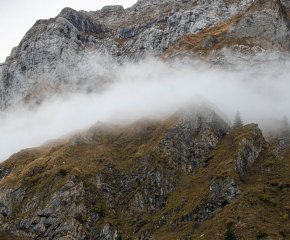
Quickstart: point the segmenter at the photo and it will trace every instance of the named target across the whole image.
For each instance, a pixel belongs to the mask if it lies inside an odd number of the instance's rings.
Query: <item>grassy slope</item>
[[[193,239],[199,239],[200,235],[205,239],[223,239],[228,222],[234,222],[233,229],[237,236],[249,239],[256,239],[256,235],[264,236],[268,235],[275,239],[289,236],[290,195],[289,190],[290,179],[289,175],[290,171],[289,161],[290,157],[290,150],[286,148],[285,152],[277,152],[276,144],[268,144],[265,151],[260,155],[253,167],[253,174],[245,181],[240,181],[238,173],[234,170],[234,161],[241,139],[250,132],[253,125],[249,125],[243,128],[236,129],[222,139],[209,157],[209,165],[191,174],[185,174],[181,172],[175,172],[175,176],[178,180],[176,188],[170,193],[166,202],[166,206],[156,213],[150,214],[146,211],[130,216],[122,213],[122,209],[128,207],[131,199],[141,186],[135,186],[133,192],[127,196],[116,209],[117,214],[113,214],[103,199],[94,208],[104,208],[107,214],[98,225],[102,226],[106,223],[110,223],[118,227],[123,236],[130,235],[136,224],[132,222],[139,217],[140,221],[146,223],[135,236],[145,231],[153,231],[152,236],[156,239],[177,239],[191,234]],[[179,118],[175,116],[168,119],[163,122],[143,119],[132,125],[123,127],[102,124],[94,127],[81,135],[86,136],[94,131],[93,141],[84,140],[77,146],[70,146],[76,137],[61,145],[48,145],[37,148],[24,150],[12,156],[0,166],[6,168],[15,168],[12,174],[0,182],[1,186],[7,182],[13,187],[23,180],[31,190],[25,201],[31,199],[34,193],[40,191],[46,191],[44,202],[70,178],[76,175],[84,182],[86,192],[95,193],[95,197],[100,199],[100,195],[91,185],[88,179],[98,171],[107,176],[106,168],[111,167],[119,174],[129,174],[139,169],[140,159],[145,153],[150,153],[152,149],[163,137],[165,133],[177,123]],[[224,208],[218,210],[219,214],[215,218],[206,221],[198,228],[197,232],[191,232],[197,222],[181,222],[180,218],[190,212],[201,203],[205,201],[206,195],[209,191],[209,185],[217,179],[223,179],[229,176],[238,180],[242,195],[236,200]],[[149,163],[149,167],[165,172],[169,167],[161,158]],[[156,230],[156,224],[164,214],[173,211],[165,225]],[[59,170],[64,169],[67,174],[62,175]],[[169,224],[176,221],[176,225]]]
[[[6,232],[0,231],[0,239],[3,240],[28,240],[29,238],[12,235]]]

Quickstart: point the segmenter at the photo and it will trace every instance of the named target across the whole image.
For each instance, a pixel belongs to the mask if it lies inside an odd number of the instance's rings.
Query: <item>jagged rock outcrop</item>
[[[219,179],[210,185],[210,191],[208,195],[206,200],[207,202],[203,201],[194,209],[189,213],[181,218],[181,222],[185,222],[196,221],[195,229],[197,229],[205,220],[211,219],[217,215],[219,211],[227,205],[231,203],[241,195],[241,191],[238,187],[238,184],[236,180],[227,178],[226,180]]]
[[[290,134],[278,137],[277,141],[276,139],[279,149],[283,150],[289,148],[290,146],[290,135],[288,135]]]
[[[265,49],[271,49],[274,45],[278,48],[285,49],[289,49],[290,47],[289,43],[290,35],[289,26],[290,24],[289,17],[285,9],[280,0],[269,0],[263,1],[261,0],[256,2],[250,10],[242,17],[240,21],[232,26],[229,33],[229,38],[240,39],[246,38],[247,40],[245,42],[250,45],[257,45]]]
[[[85,74],[82,76],[81,70],[75,67],[84,68],[77,63],[84,60],[83,57],[88,51],[85,45],[90,43],[92,35],[94,39],[101,39],[107,36],[111,30],[107,27],[93,20],[85,14],[76,11],[72,9],[66,8],[54,19],[37,21],[24,37],[18,47],[14,48],[10,57],[6,58],[6,63],[0,66],[1,80],[1,110],[12,104],[22,100],[33,103],[33,97],[38,97],[34,102],[41,102],[47,96],[62,92],[66,87],[66,91],[74,91],[80,88],[85,90],[89,87],[93,89],[100,87],[91,85],[90,79],[95,78],[102,78],[99,76],[92,76],[88,79]]]
[[[242,137],[240,142],[239,143],[239,147],[237,155],[235,158],[235,169],[238,171],[242,178],[244,178],[248,175],[251,174],[251,166],[257,159],[259,155],[263,150],[263,148],[265,144],[266,143],[261,131],[258,127],[258,125],[255,125],[248,133],[248,134]]]
[[[205,166],[205,161],[209,153],[214,149],[221,138],[226,135],[229,130],[229,126],[221,118],[216,112],[210,109],[200,108],[189,108],[191,110],[186,109],[182,109],[180,113],[185,112],[191,113],[183,116],[180,122],[173,128],[169,131],[165,137],[154,150],[163,156],[169,164],[173,165],[176,169],[181,169],[186,172],[192,172],[195,168],[199,168]]]
[[[153,214],[158,213],[166,204],[168,196],[176,187],[179,177],[174,177],[174,171],[171,167],[163,166],[158,166],[158,162],[163,158],[162,154],[172,155],[168,164],[175,166],[176,160],[180,166],[186,165],[185,169],[179,168],[183,171],[203,166],[204,157],[211,152],[219,141],[229,130],[228,124],[213,110],[199,106],[187,106],[168,119],[168,123],[161,124],[148,121],[141,121],[136,123],[124,130],[128,135],[124,142],[117,143],[121,135],[116,134],[116,126],[99,122],[82,136],[79,134],[68,142],[67,149],[83,148],[94,144],[105,146],[110,143],[123,145],[131,143],[132,130],[137,132],[132,136],[135,142],[140,142],[139,150],[131,147],[123,149],[125,156],[119,156],[120,160],[124,157],[125,162],[129,160],[134,162],[135,167],[124,171],[113,163],[108,165],[105,159],[105,169],[96,172],[86,180],[81,177],[78,169],[66,180],[62,180],[68,173],[67,167],[62,168],[54,177],[48,177],[50,183],[40,184],[41,178],[37,177],[36,171],[45,172],[43,168],[54,169],[57,163],[63,165],[66,161],[62,155],[57,156],[51,166],[39,165],[31,168],[25,172],[19,184],[11,189],[6,183],[2,186],[0,194],[0,213],[6,218],[12,218],[9,222],[3,221],[1,228],[11,233],[36,239],[41,238],[54,239],[63,238],[86,239],[88,234],[95,239],[117,239],[120,235],[116,227],[110,224],[95,228],[100,225],[105,217],[120,211],[120,218],[134,218],[133,234],[139,233],[143,226],[150,223],[142,217],[133,217],[146,212]],[[140,158],[136,152],[140,151],[147,140],[151,141],[151,137],[156,147],[152,146]],[[54,154],[60,150],[56,147],[52,148],[42,156],[50,156],[46,162],[50,162]],[[17,159],[29,159],[29,152],[24,151],[16,155]],[[167,135],[166,131],[159,136],[159,128],[169,127]],[[8,169],[4,167],[2,170],[4,181],[7,177]],[[119,151],[111,150],[110,155],[115,159]],[[137,239],[147,239],[148,235],[141,234]],[[168,146],[160,154],[157,150],[163,146]],[[171,139],[173,146],[168,145],[164,139]],[[100,154],[101,159],[108,158],[104,154]],[[19,214],[25,216],[19,219]],[[126,204],[126,208],[119,207]],[[79,138],[79,144],[75,144]]]

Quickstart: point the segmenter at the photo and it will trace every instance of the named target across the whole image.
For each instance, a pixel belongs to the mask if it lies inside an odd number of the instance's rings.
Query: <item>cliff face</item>
[[[63,9],[59,15],[53,19],[37,21],[24,37],[18,46],[14,48],[4,64],[0,64],[0,107],[3,111],[12,105],[23,103],[39,104],[43,99],[62,92],[79,91],[100,91],[109,79],[103,79],[102,76],[97,76],[93,79],[88,76],[80,76],[83,68],[80,64],[86,62],[87,57],[97,52],[112,57],[115,61],[120,63],[125,60],[138,61],[148,56],[163,56],[164,59],[188,56],[196,58],[205,58],[216,64],[229,66],[232,60],[226,58],[230,53],[239,54],[246,53],[246,56],[258,55],[266,50],[272,50],[284,52],[289,50],[289,2],[280,0],[270,1],[247,0],[233,1],[213,0],[184,1],[147,0],[138,2],[130,8],[124,9],[120,6],[106,6],[102,10],[88,12],[82,11],[78,12],[68,8]]]
[[[205,29],[196,34],[191,34],[179,38],[167,52],[163,56],[165,59],[177,57],[184,57],[184,55],[197,56],[211,63],[226,67],[233,66],[234,63],[246,62],[250,62],[249,65],[253,64],[253,58],[257,58],[256,61],[259,62],[266,60],[269,62],[275,60],[271,54],[274,50],[280,52],[279,57],[283,57],[284,53],[289,54],[289,42],[290,35],[289,28],[289,3],[277,0],[277,1],[265,0],[267,1],[255,1],[250,7],[226,21],[211,28]]]
[[[279,150],[278,145],[266,143],[258,126],[254,124],[231,130],[226,122],[213,110],[206,107],[193,105],[182,108],[173,115],[163,120],[142,119],[128,126],[119,126],[99,122],[89,129],[64,141],[54,141],[37,148],[22,150],[0,165],[0,227],[7,237],[11,234],[33,239],[198,239],[202,235],[207,239],[224,239],[226,228],[230,224],[238,239],[256,238],[262,234],[271,238],[278,238],[288,234],[289,218],[289,167],[289,148]],[[271,211],[271,219],[266,218]],[[284,228],[280,229],[282,221]]]

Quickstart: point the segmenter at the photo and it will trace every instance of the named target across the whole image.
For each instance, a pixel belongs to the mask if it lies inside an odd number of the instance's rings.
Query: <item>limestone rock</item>
[[[223,0],[191,2],[193,1],[151,0],[153,1],[138,1],[132,8],[124,9],[120,6],[109,6],[94,12],[78,11],[68,8],[63,9],[59,15],[49,20],[39,20],[26,34],[18,46],[14,48],[4,64],[0,65],[0,109],[4,110],[13,105],[18,104],[38,105],[47,98],[66,92],[83,91],[102,91],[106,81],[113,81],[110,77],[104,78],[95,72],[85,75],[82,70],[87,62],[86,57],[89,53],[96,52],[111,56],[119,63],[125,60],[139,61],[148,56],[159,56],[169,49],[176,39],[187,34],[195,34],[204,29],[209,28],[226,21],[245,10],[252,4],[252,0],[243,0],[239,2],[232,2],[225,4]],[[233,33],[239,34],[238,27]],[[207,48],[212,44],[207,43]],[[288,42],[283,40],[284,45]]]
[[[258,125],[253,125],[253,126],[250,132],[242,138],[239,144],[240,145],[238,151],[237,155],[235,159],[235,168],[238,172],[243,179],[251,173],[251,166],[257,159],[259,155],[263,150],[265,142],[265,140],[260,129],[259,130]]]
[[[186,113],[178,124],[168,132],[166,136],[160,144],[155,149],[156,152],[162,153],[168,162],[170,164],[177,168],[187,172],[191,172],[196,168],[200,168],[205,164],[205,160],[207,156],[215,147],[221,138],[226,135],[229,130],[229,126],[214,110],[205,108],[193,107],[189,106],[181,110],[178,114]]]

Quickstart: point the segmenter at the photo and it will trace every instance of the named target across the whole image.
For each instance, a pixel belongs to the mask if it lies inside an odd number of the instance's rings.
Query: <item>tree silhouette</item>
[[[234,224],[233,222],[229,222],[227,227],[227,231],[226,231],[224,240],[235,240],[237,239],[235,233],[232,229],[233,224]]]
[[[290,127],[289,122],[286,116],[284,116],[282,123],[282,130],[283,132],[288,131],[290,130]]]
[[[243,125],[243,123],[241,115],[239,111],[238,110],[235,116],[233,127],[234,128],[242,127]]]
[[[290,135],[290,125],[288,120],[286,116],[284,116],[281,127],[281,137],[289,137]]]
[[[237,239],[235,234],[233,230],[232,231],[231,227],[228,227],[227,231],[226,232],[224,240],[236,240]]]

